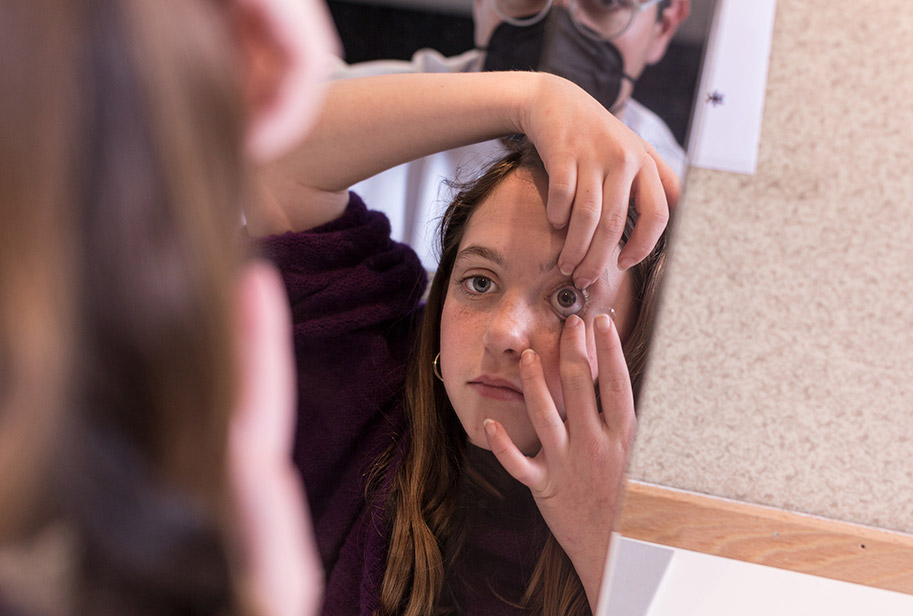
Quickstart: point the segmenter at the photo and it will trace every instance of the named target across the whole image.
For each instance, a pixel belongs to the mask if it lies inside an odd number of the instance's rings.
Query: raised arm
[[[549,220],[557,226],[570,225],[567,245],[559,263],[564,271],[576,269],[575,280],[589,284],[603,268],[622,231],[629,195],[634,194],[642,218],[618,262],[630,266],[648,253],[666,224],[669,203],[678,197],[678,179],[651,148],[575,84],[553,75],[528,72],[504,73],[432,74],[390,75],[334,82],[314,131],[298,149],[261,172],[263,193],[246,212],[250,232],[257,236],[311,228],[338,217],[346,207],[348,186],[391,167],[432,153],[509,134],[526,133],[539,150],[550,177]]]

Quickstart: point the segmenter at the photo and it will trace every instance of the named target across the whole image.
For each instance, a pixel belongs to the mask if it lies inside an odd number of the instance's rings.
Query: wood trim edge
[[[913,536],[901,533],[838,521],[629,480],[618,527],[622,536],[674,547],[913,595]]]

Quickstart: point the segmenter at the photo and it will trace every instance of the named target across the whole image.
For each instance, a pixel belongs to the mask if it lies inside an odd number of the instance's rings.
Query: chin
[[[491,449],[487,439],[483,432],[481,435],[481,440],[471,437],[467,436],[467,441],[472,445],[479,448],[490,451]]]

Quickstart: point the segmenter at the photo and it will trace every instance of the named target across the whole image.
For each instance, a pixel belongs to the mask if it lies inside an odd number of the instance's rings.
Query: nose
[[[530,347],[529,331],[532,324],[532,317],[529,305],[521,298],[508,296],[504,296],[493,309],[484,336],[484,343],[487,350],[494,355],[509,355],[518,357],[522,351]]]

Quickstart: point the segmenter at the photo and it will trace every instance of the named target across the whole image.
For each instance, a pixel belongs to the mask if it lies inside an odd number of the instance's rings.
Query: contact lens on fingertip
[[[609,308],[608,313],[607,313],[610,319],[614,322],[616,321],[616,313],[614,309],[613,308]]]

